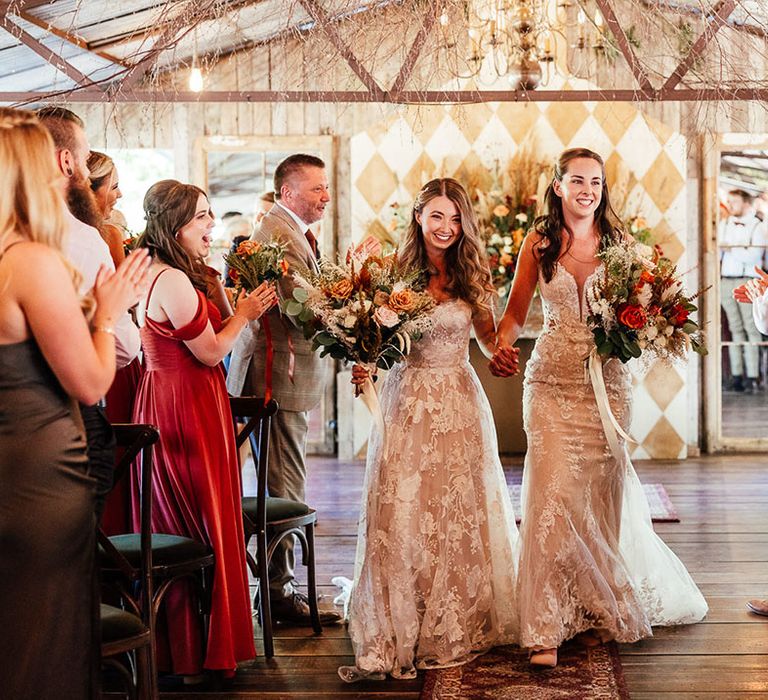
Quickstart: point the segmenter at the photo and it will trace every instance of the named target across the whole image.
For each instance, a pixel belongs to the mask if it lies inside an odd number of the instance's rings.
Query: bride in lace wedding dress
[[[572,149],[560,155],[554,179],[547,192],[548,214],[525,239],[507,307],[499,326],[497,352],[490,366],[494,374],[507,377],[516,370],[505,362],[524,322],[535,288],[539,286],[545,313],[544,327],[525,371],[523,414],[528,443],[524,472],[520,568],[517,597],[520,608],[520,644],[532,650],[533,665],[556,666],[558,645],[574,636],[591,645],[610,639],[628,643],[652,635],[651,626],[685,624],[702,620],[708,606],[682,563],[653,531],[647,501],[623,443],[619,460],[611,453],[584,363],[593,345],[592,334],[584,319],[584,293],[593,276],[603,274],[597,251],[622,233],[609,202],[603,163],[599,155],[585,149]],[[629,371],[616,359],[603,365],[611,411],[626,432],[630,424],[631,390]]]
[[[515,600],[518,536],[510,498],[498,454],[496,434],[489,404],[467,355],[472,326],[482,347],[494,341],[494,324],[489,302],[493,290],[468,195],[454,179],[439,179],[425,185],[416,199],[412,220],[398,254],[403,264],[429,270],[428,290],[437,303],[433,311],[433,328],[416,344],[408,357],[390,371],[381,388],[381,406],[387,431],[385,442],[374,428],[369,445],[354,583],[349,604],[349,629],[357,665],[338,669],[341,677],[348,681],[390,675],[397,678],[414,678],[417,669],[461,665],[494,646],[518,641],[517,606]],[[355,365],[353,382],[360,383],[367,375],[365,368]]]

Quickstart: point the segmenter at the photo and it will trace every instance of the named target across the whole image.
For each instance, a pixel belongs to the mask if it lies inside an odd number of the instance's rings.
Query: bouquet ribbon
[[[376,427],[382,437],[382,447],[386,442],[386,430],[382,410],[376,389],[369,373],[358,394],[373,417]]]
[[[267,317],[265,313],[259,320],[264,333],[266,350],[265,375],[265,379],[264,402],[265,406],[271,400],[273,392],[273,375],[274,347],[270,325]]]
[[[619,443],[619,436],[629,443],[635,442],[623,429],[611,410],[604,379],[602,359],[596,348],[593,348],[587,360],[589,374],[604,432],[614,458],[621,464],[625,461],[625,452]]]
[[[266,350],[265,373],[265,382],[264,399],[265,405],[271,400],[273,393],[273,375],[274,353],[274,346],[271,329],[267,315],[265,314],[259,320],[264,333]],[[288,374],[291,383],[294,383],[295,363],[295,356],[293,340],[288,332],[288,328],[281,316],[281,320],[286,328],[286,335],[289,351]]]

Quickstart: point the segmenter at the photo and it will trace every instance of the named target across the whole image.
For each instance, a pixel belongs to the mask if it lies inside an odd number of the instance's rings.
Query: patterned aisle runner
[[[589,648],[573,643],[561,646],[558,665],[555,669],[533,670],[528,662],[527,652],[516,647],[510,646],[496,648],[466,665],[427,672],[420,700],[628,700],[629,696],[616,644],[612,643]]]

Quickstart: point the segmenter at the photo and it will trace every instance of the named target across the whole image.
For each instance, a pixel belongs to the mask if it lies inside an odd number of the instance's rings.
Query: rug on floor
[[[648,501],[652,519],[653,522],[680,522],[679,516],[664,486],[659,483],[642,484]],[[521,506],[521,484],[512,484],[511,489],[512,501],[514,510],[518,523],[520,522]]]
[[[583,700],[628,700],[629,697],[616,643],[588,648],[571,642],[561,646],[558,665],[555,669],[533,670],[528,661],[527,652],[515,646],[499,647],[463,666],[427,671],[420,700]]]

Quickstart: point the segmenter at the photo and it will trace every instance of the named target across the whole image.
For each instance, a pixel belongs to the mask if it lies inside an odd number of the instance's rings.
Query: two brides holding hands
[[[588,646],[608,641],[632,642],[651,635],[651,626],[693,623],[704,618],[708,605],[681,563],[654,532],[645,497],[623,443],[620,456],[610,451],[591,385],[585,383],[584,360],[594,345],[584,310],[584,291],[593,277],[603,273],[599,252],[625,235],[610,205],[602,158],[586,148],[562,152],[546,195],[546,215],[539,217],[522,246],[508,303],[498,327],[493,322],[494,291],[472,206],[464,189],[453,179],[432,180],[419,192],[399,254],[403,263],[427,270],[427,291],[434,297],[433,326],[405,360],[390,371],[381,388],[381,405],[388,431],[385,445],[374,430],[369,447],[354,580],[349,607],[349,630],[355,653],[355,665],[338,670],[344,680],[385,676],[412,677],[417,669],[459,665],[497,645],[514,643],[529,649],[534,666],[555,667],[560,643],[575,637]],[[523,478],[522,523],[518,532],[501,464],[490,406],[467,356],[471,328],[497,377],[518,373],[516,343],[537,286],[544,305],[544,326],[525,370],[523,415],[528,444]],[[628,369],[614,359],[605,364],[605,382],[612,411],[626,431],[630,425],[631,389]],[[367,370],[355,365],[352,381],[362,383]]]

